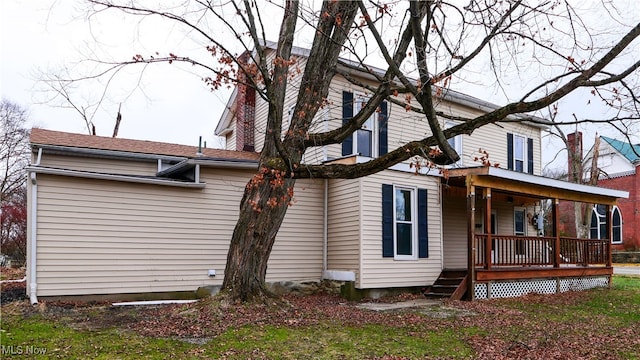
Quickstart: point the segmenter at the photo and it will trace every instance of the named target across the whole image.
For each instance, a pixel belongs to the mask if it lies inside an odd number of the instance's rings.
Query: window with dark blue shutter
[[[343,102],[342,113],[343,125],[347,124],[353,116],[353,92],[343,91],[343,95],[342,98]],[[353,136],[347,136],[342,143],[342,156],[352,155],[353,151]]]
[[[527,162],[528,164],[527,171],[529,174],[533,174],[534,170],[533,148],[533,139],[529,138],[527,138]]]
[[[418,258],[428,258],[427,193],[427,189],[417,189],[410,187],[397,186],[382,184],[382,257],[394,257],[397,260],[414,260]]]
[[[507,133],[507,166],[508,170],[513,170],[513,165],[514,161],[513,154],[514,149],[513,148],[513,134],[509,133]]]
[[[418,189],[418,258],[428,258],[428,234],[427,211],[427,189]]]
[[[507,133],[507,169],[519,172],[525,172],[533,174],[534,169],[533,146],[533,139],[511,133]]]
[[[383,101],[380,105],[380,112],[378,116],[378,156],[382,156],[388,152],[388,137],[387,133],[388,127],[388,109],[387,102]]]
[[[383,257],[394,257],[394,229],[394,217],[393,194],[393,185],[382,184],[382,253]]]

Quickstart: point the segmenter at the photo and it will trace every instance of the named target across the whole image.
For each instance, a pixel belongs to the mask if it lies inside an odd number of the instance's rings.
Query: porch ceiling
[[[456,184],[488,188],[543,199],[554,199],[575,201],[589,203],[615,205],[618,198],[628,198],[629,192],[572,183],[564,181],[492,167],[474,167],[449,170],[449,179],[445,180],[450,184]]]

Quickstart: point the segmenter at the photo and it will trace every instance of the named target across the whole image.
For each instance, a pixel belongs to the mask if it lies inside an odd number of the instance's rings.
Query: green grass
[[[344,327],[339,324],[322,324],[314,327],[288,328],[268,326],[262,327],[248,326],[228,331],[202,345],[191,344],[183,341],[149,338],[114,329],[90,330],[78,330],[56,324],[38,315],[22,321],[15,319],[3,323],[0,338],[5,351],[2,358],[18,358],[28,351],[29,345],[46,351],[40,358],[52,358],[132,359],[215,358],[245,359],[255,357],[286,359],[312,358],[319,359],[365,358],[390,354],[397,356],[413,358],[432,357],[458,359],[471,358],[473,353],[470,347],[463,342],[461,337],[451,330],[421,333],[410,333],[406,330],[388,328],[382,325],[369,325],[362,327]]]
[[[364,358],[378,357],[388,354],[401,357],[416,358],[431,357],[460,359],[472,357],[473,353],[470,347],[466,345],[461,337],[451,330],[432,332],[411,333],[403,329],[389,328],[382,325],[368,325],[361,327],[345,327],[338,324],[323,324],[319,326],[299,328],[287,328],[267,326],[262,328],[246,327],[226,332],[208,344],[210,349],[218,349],[210,354],[216,357],[231,353],[240,358],[245,358],[258,353],[270,358],[288,359],[311,358],[323,359]]]
[[[255,358],[280,359],[337,359],[394,357],[468,359],[477,357],[479,352],[492,350],[477,350],[478,342],[491,345],[502,340],[506,347],[525,343],[532,347],[530,351],[542,351],[546,348],[553,348],[566,339],[589,339],[592,335],[615,339],[621,331],[632,334],[640,321],[640,278],[615,276],[612,289],[596,289],[579,296],[540,301],[512,299],[479,303],[480,309],[487,307],[494,310],[469,317],[465,321],[455,318],[437,320],[424,315],[406,327],[392,327],[382,323],[345,326],[339,320],[324,320],[312,326],[248,325],[238,328],[229,328],[219,335],[204,339],[202,343],[195,344],[175,339],[162,339],[144,336],[129,330],[112,326],[116,321],[101,326],[91,320],[105,315],[103,310],[90,308],[77,311],[53,313],[31,310],[26,315],[12,308],[3,307],[0,342],[3,347],[1,358],[33,358],[25,354],[29,350],[46,351],[42,359],[68,359],[81,358],[104,359],[172,359],[211,358],[242,359]],[[600,354],[615,354],[622,359],[640,359],[640,349],[637,345],[624,346],[625,342],[607,341],[599,347]]]
[[[190,347],[186,343],[175,340],[145,338],[131,333],[121,332],[116,329],[110,329],[94,331],[82,330],[76,330],[66,326],[58,325],[37,315],[27,319],[22,320],[14,318],[9,320],[3,317],[2,330],[0,334],[0,339],[3,349],[2,358],[23,358],[32,347],[40,349],[38,358],[60,358],[123,359],[146,358],[150,359],[187,358]]]

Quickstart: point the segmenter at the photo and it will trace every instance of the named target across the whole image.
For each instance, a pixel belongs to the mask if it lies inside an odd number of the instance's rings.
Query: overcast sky
[[[1,43],[0,54],[0,92],[3,97],[28,109],[34,125],[48,129],[81,133],[87,133],[84,121],[75,110],[61,108],[42,103],[47,95],[36,91],[43,87],[37,84],[42,72],[52,73],[62,66],[72,66],[86,51],[93,39],[90,29],[101,39],[108,50],[127,59],[140,52],[151,54],[156,50],[155,45],[167,38],[154,35],[144,37],[149,41],[146,49],[138,47],[132,40],[135,36],[133,27],[123,19],[114,19],[112,24],[100,28],[94,23],[91,29],[76,1],[28,0],[2,0],[0,4]],[[201,77],[167,64],[146,68],[141,89],[145,92],[138,91],[122,105],[122,121],[119,131],[119,137],[197,145],[199,135],[212,147],[220,142],[214,139],[213,131],[231,92],[224,89],[215,93],[207,90]],[[111,104],[107,101],[103,112],[94,118],[98,135],[111,136],[119,104]],[[77,104],[83,106],[89,103],[86,98],[87,94],[79,91],[74,94]]]
[[[155,25],[152,20],[145,20],[145,26],[137,27],[136,19],[115,13],[88,21],[81,1],[67,0],[2,0],[0,4],[0,93],[2,97],[29,109],[31,124],[48,129],[82,133],[87,133],[84,121],[74,110],[56,107],[46,102],[46,94],[37,91],[43,87],[37,84],[43,73],[53,74],[63,66],[77,67],[76,61],[92,51],[103,50],[115,58],[127,59],[136,54],[147,55],[166,48],[165,43],[171,43],[186,51],[195,51],[198,45],[190,41],[188,36],[175,28],[167,27],[166,23]],[[199,135],[212,147],[220,146],[220,140],[214,137],[213,132],[231,92],[225,89],[214,92],[208,90],[198,74],[194,74],[187,68],[159,63],[146,69],[139,89],[122,103],[122,121],[118,137],[197,145]],[[108,98],[94,119],[98,135],[111,136],[119,103],[111,103]],[[465,92],[488,101],[501,103],[500,94],[492,94],[482,87],[466,86]],[[77,105],[84,106],[95,100],[96,93],[78,89],[72,94]],[[565,115],[585,110],[585,101],[566,100],[562,107]],[[584,127],[586,148],[591,145],[595,131],[615,136],[602,127]],[[132,90],[131,79],[136,79],[140,69],[131,69],[129,75],[124,77],[131,83],[122,87],[123,91]],[[640,19],[640,2],[632,1],[626,9]],[[543,144],[545,160],[551,159],[555,150],[552,145]],[[280,19],[268,22],[277,31]],[[595,106],[587,110],[596,116],[600,110]],[[522,80],[519,74],[511,80],[518,82]],[[95,38],[101,40],[98,47],[95,43]],[[222,32],[217,36],[226,36]]]

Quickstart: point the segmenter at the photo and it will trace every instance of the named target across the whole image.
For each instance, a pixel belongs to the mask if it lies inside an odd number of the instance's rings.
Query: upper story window
[[[605,239],[608,237],[606,219],[606,207],[603,205],[595,205],[592,210],[590,226],[590,238],[595,239]],[[611,212],[612,228],[613,237],[611,242],[614,244],[622,244],[622,216],[618,207],[614,206]]]
[[[374,119],[376,116],[376,112],[367,119],[360,129],[357,130],[353,139],[353,152],[366,157],[375,157],[377,154],[377,136],[373,135],[377,133],[377,125]],[[369,99],[357,94],[354,103],[354,114],[359,113]]]
[[[383,101],[380,105],[379,111],[374,112],[365,122],[360,129],[356,130],[353,135],[345,139],[342,144],[342,156],[357,155],[368,157],[375,157],[386,154],[388,150],[387,141],[387,102]],[[346,124],[354,115],[358,114],[368,101],[368,98],[361,94],[355,94],[344,90],[342,112],[343,124]]]
[[[457,162],[449,166],[463,165],[462,164],[462,154],[463,150],[462,143],[462,135],[457,135],[457,136],[447,139],[448,142],[451,147],[460,155],[461,159]],[[456,123],[450,121],[446,121],[448,122],[445,122],[445,129],[451,128],[452,127],[456,125]]]
[[[520,135],[509,133],[507,133],[507,169],[532,174],[534,171],[533,148],[533,139]]]

